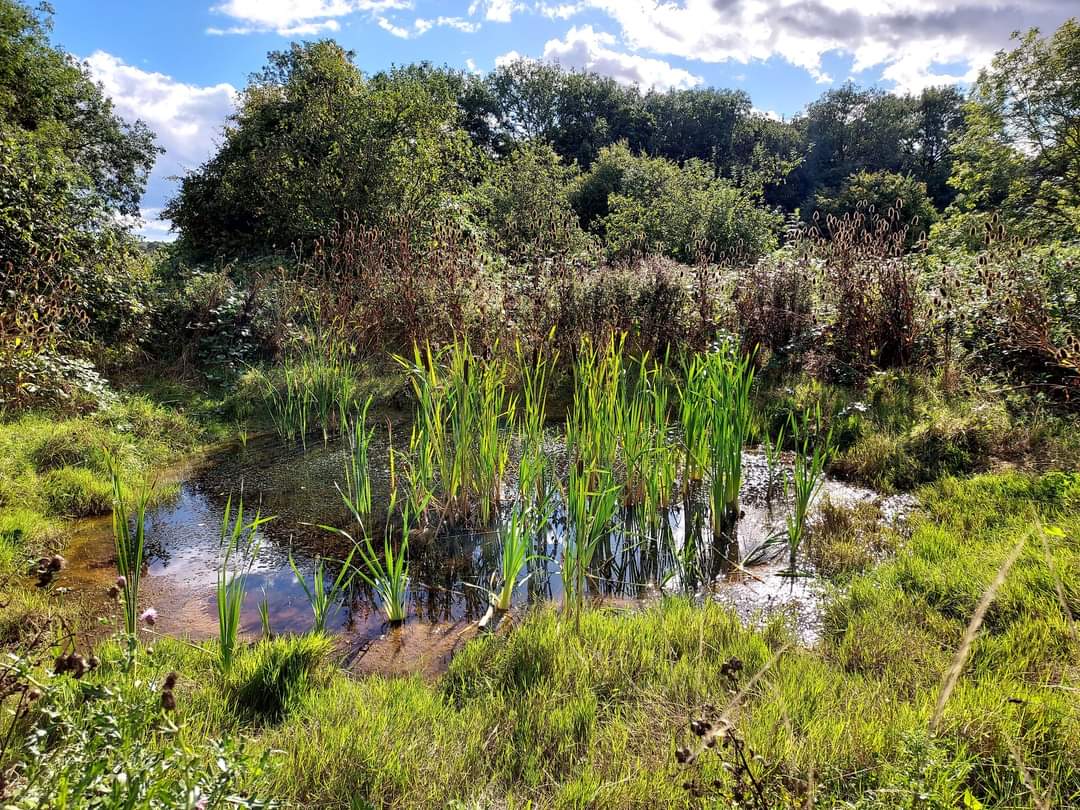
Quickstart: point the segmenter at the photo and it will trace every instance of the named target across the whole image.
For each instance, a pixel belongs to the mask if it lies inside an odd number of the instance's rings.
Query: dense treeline
[[[525,60],[502,66],[483,77],[421,63],[363,75],[347,50],[330,40],[291,45],[251,77],[211,159],[185,176],[166,212],[180,236],[175,246],[141,251],[121,217],[135,211],[157,148],[144,124],[122,122],[86,69],[49,42],[48,20],[13,0],[0,0],[0,264],[5,298],[0,317],[0,393],[9,408],[102,388],[96,369],[111,374],[141,357],[221,378],[282,353],[319,311],[359,346],[374,350],[466,330],[481,344],[560,333],[569,345],[582,333],[628,330],[656,350],[734,333],[780,357],[808,335],[823,336],[840,373],[863,373],[870,367],[938,360],[961,346],[983,365],[1033,367],[1038,378],[1078,380],[1077,289],[1068,250],[1080,234],[1080,24],[1070,20],[1049,37],[1032,30],[995,58],[968,92],[951,86],[904,96],[847,84],[830,90],[789,121],[758,113],[744,92],[709,88],[645,93],[601,76]],[[884,333],[873,319],[922,327],[885,345],[838,346],[848,336]],[[857,324],[842,324],[854,294],[864,298]],[[791,285],[791,265],[814,277],[814,284]]]

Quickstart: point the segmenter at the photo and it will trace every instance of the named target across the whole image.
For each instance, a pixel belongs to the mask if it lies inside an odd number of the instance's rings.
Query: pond
[[[265,599],[274,633],[305,632],[313,623],[305,591],[290,565],[290,556],[309,584],[318,558],[323,558],[332,577],[348,553],[348,542],[320,525],[349,529],[351,518],[337,489],[348,449],[341,443],[310,443],[305,450],[268,435],[196,458],[178,472],[179,492],[175,499],[150,511],[147,518],[147,571],[140,600],[159,612],[153,631],[200,641],[217,636],[216,581],[223,554],[219,536],[226,503],[242,498],[247,515],[275,516],[260,532],[259,548],[252,563],[242,615],[243,633],[252,638],[262,632],[259,605]],[[482,531],[456,530],[410,537],[409,617],[403,626],[390,629],[373,593],[357,577],[341,605],[331,615],[327,628],[336,634],[348,665],[359,671],[436,673],[444,668],[456,647],[473,634],[489,606],[488,590],[496,583],[500,554],[498,524]],[[664,540],[644,536],[628,509],[597,553],[592,570],[591,599],[612,608],[634,608],[659,597],[662,592],[689,592],[728,603],[748,621],[777,609],[790,612],[805,643],[814,641],[819,590],[814,578],[785,576],[784,546],[748,567],[725,565],[721,576],[698,576],[709,564],[687,566],[688,548],[711,549],[711,537],[693,498],[669,510]],[[105,592],[116,577],[110,520],[86,521],[77,528],[67,552],[69,565],[58,585],[89,596],[100,612],[105,613]],[[770,497],[770,472],[764,455],[748,450],[744,454],[738,537],[740,559],[784,527],[789,510],[780,496]],[[565,519],[559,508],[537,544],[527,577],[514,591],[515,612],[527,605],[562,599],[560,561]],[[383,429],[370,450],[375,504],[386,503],[389,484],[389,445]],[[881,499],[873,492],[826,478],[820,496],[842,503]],[[565,466],[562,437],[552,434],[551,454],[557,466]],[[391,435],[407,436],[407,425],[398,418]],[[382,540],[381,522],[376,522],[375,539]]]

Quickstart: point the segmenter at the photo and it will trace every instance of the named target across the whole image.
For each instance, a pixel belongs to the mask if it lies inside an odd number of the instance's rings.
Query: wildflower
[[[154,608],[150,607],[143,611],[140,615],[140,620],[147,624],[149,626],[154,626],[156,623],[158,613]]]

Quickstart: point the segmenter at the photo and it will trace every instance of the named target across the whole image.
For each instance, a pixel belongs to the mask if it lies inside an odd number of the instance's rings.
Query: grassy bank
[[[93,754],[131,771],[154,751],[206,761],[221,752],[206,739],[247,740],[242,753],[229,746],[229,784],[250,795],[318,807],[443,807],[455,800],[467,806],[606,807],[696,806],[696,793],[742,796],[751,807],[758,788],[771,806],[804,806],[812,794],[818,807],[1030,807],[1044,794],[1052,807],[1080,802],[1080,709],[1080,640],[1072,616],[1080,611],[1080,476],[1055,473],[1037,477],[1014,473],[944,481],[922,492],[925,507],[892,558],[850,578],[827,602],[822,640],[813,651],[797,647],[779,618],[760,630],[748,629],[722,607],[671,600],[640,613],[589,612],[578,634],[553,608],[534,611],[507,634],[471,642],[437,683],[372,677],[356,680],[335,671],[323,645],[283,638],[248,649],[228,678],[218,674],[209,653],[163,638],[145,655],[136,678],[119,670],[117,648],[100,650],[103,666],[78,683],[67,676],[51,680],[43,702],[84,729],[100,688],[108,684],[128,718],[115,744]],[[1006,556],[1022,537],[1025,547],[990,606],[935,734],[930,729],[942,681],[971,617]],[[64,783],[87,757],[85,735],[73,734],[27,771],[44,785]],[[678,764],[677,749],[696,742],[687,724],[702,717],[718,724],[721,713],[733,724],[728,740],[689,765]],[[169,671],[178,671],[175,714],[160,712],[160,685]],[[181,782],[199,769],[166,777]]]

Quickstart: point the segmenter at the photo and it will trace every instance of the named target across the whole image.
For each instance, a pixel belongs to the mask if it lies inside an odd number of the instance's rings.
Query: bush
[[[757,361],[763,365],[772,354],[790,354],[799,351],[814,326],[813,297],[813,272],[807,262],[782,257],[776,260],[765,259],[751,265],[738,276],[733,297],[737,331],[745,352],[758,351]]]
[[[927,193],[926,184],[911,177],[886,171],[860,171],[849,176],[839,190],[833,193],[818,193],[812,212],[832,223],[854,218],[860,228],[876,236],[884,233],[897,236],[907,249],[913,247],[930,232],[930,228],[938,219],[937,212]]]
[[[323,667],[333,647],[332,638],[321,634],[266,639],[246,651],[230,674],[227,689],[238,707],[256,718],[272,722],[280,721],[304,696],[309,690],[328,677],[328,671]]]
[[[50,510],[55,514],[70,517],[88,517],[110,513],[112,506],[112,490],[107,481],[90,470],[82,467],[62,467],[46,473],[42,480],[43,493]]]

